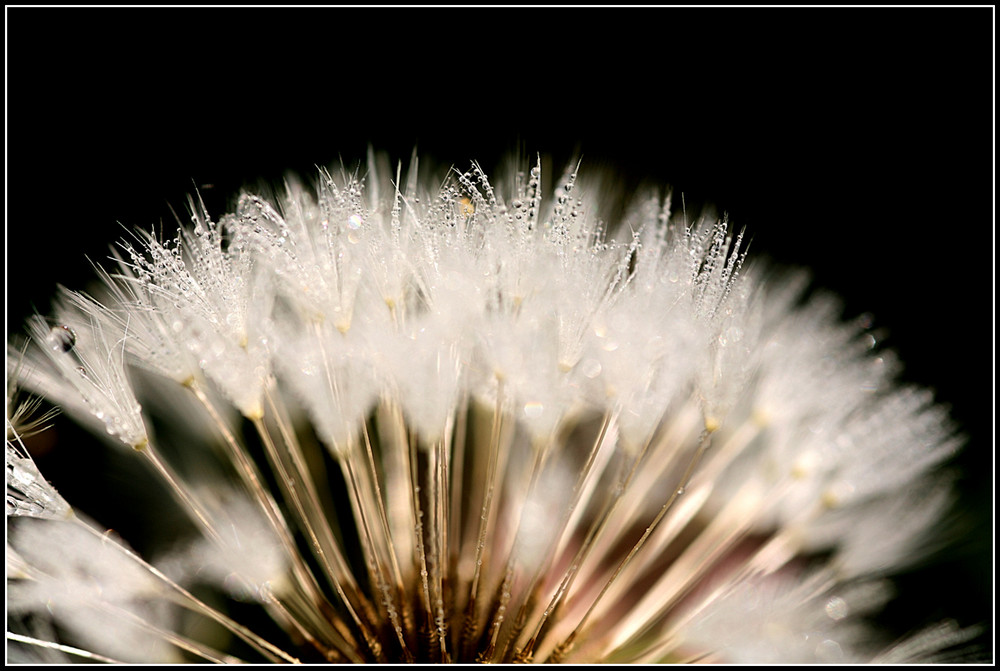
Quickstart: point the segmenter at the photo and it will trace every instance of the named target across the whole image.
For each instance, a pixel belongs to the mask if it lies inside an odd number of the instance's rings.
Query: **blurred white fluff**
[[[258,510],[246,496],[230,489],[217,487],[207,492],[204,500],[209,501],[214,521],[220,532],[221,542],[201,538],[182,549],[170,560],[186,581],[196,580],[212,583],[233,597],[242,600],[267,602],[271,592],[283,589],[283,579],[287,571],[288,559],[280,543]]]
[[[878,607],[888,596],[884,586],[878,583],[851,586],[832,591],[823,589],[823,584],[794,570],[783,573],[746,580],[713,599],[706,608],[693,617],[680,634],[683,638],[682,650],[689,646],[692,651],[710,650],[708,661],[742,664],[817,664],[855,664],[870,661],[872,643],[866,630],[853,619]]]
[[[115,540],[103,540],[75,523],[46,520],[19,525],[10,542],[21,561],[12,581],[8,560],[7,606],[9,614],[20,615],[36,612],[46,613],[69,631],[78,645],[124,661],[174,660],[173,652],[160,636],[152,633],[153,628],[172,629],[170,602],[166,601],[162,584],[113,545]]]

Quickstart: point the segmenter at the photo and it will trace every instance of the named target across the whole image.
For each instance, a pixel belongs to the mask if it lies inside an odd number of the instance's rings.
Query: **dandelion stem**
[[[186,487],[170,466],[161,459],[151,444],[147,443],[139,449],[169,486],[171,490],[184,506],[186,511],[192,514],[208,536],[217,544],[222,545],[221,537],[210,520],[207,512],[194,495],[188,491]]]
[[[314,643],[330,662],[345,660],[355,663],[362,663],[366,660],[360,656],[359,647],[341,619],[329,617],[329,613],[333,612],[333,608],[325,599],[319,603],[312,601],[310,596],[293,590],[283,594],[281,600],[277,599],[266,584],[261,590],[261,594],[271,599],[270,604],[280,613],[286,613],[295,629],[312,627],[311,632],[317,635],[323,635],[325,641]],[[291,606],[296,610],[293,614]]]
[[[579,502],[584,484],[589,477],[597,456],[607,436],[609,428],[614,420],[615,415],[609,411],[605,414],[597,437],[593,443],[586,461],[575,482],[569,505],[565,511],[557,531],[553,536],[552,543],[544,561],[539,565],[528,587],[527,597],[518,614],[516,622],[516,633],[518,636],[525,626],[528,615],[534,608],[538,598],[536,590],[542,577],[555,561],[559,542],[567,527]],[[525,661],[530,658],[547,619],[554,610],[555,605],[561,597],[561,592],[557,591],[553,601],[543,614],[530,639],[515,655],[518,660]],[[592,535],[587,537],[568,571],[574,571],[573,566],[582,560],[581,553],[585,552]],[[632,474],[648,446],[648,442],[633,464]],[[623,492],[628,480],[617,491]],[[562,579],[565,584],[569,573]]]
[[[412,655],[405,641],[401,618],[405,618],[406,608],[402,576],[393,543],[378,473],[375,461],[367,421],[362,426],[362,430],[368,467],[375,496],[376,505],[379,519],[386,544],[396,593],[395,598],[395,604],[390,609],[390,617],[400,643],[404,658],[407,663],[414,661]]]
[[[336,570],[331,562],[331,554],[335,560],[341,558],[335,542],[330,536],[330,529],[319,516],[315,522],[298,493],[306,488],[300,473],[290,472],[270,434],[262,418],[254,418],[252,421],[264,444],[267,453],[291,504],[297,512],[317,559],[325,570],[327,578],[341,600],[355,625],[361,633],[373,654],[379,656],[381,649],[370,630],[361,619],[346,592],[338,576],[350,573]],[[317,531],[317,527],[325,532],[322,542]],[[314,507],[311,512],[316,515],[323,515]]]
[[[80,657],[98,662],[113,664],[124,664],[124,662],[119,660],[81,649],[35,638],[14,633],[7,631],[5,637],[9,640],[37,647],[56,650],[63,653]]]
[[[447,525],[443,515],[446,508],[447,489],[445,485],[447,481],[446,472],[447,437],[436,442],[430,453],[432,463],[429,475],[433,508],[431,537],[435,540],[432,547],[433,567],[433,579],[435,590],[435,621],[441,661],[445,663],[449,661],[446,631],[447,620],[444,602],[444,583],[446,578],[447,558]],[[445,435],[450,434],[450,425]]]
[[[411,485],[413,493],[412,502],[415,527],[415,549],[419,566],[421,589],[420,593],[422,606],[424,611],[426,633],[431,639],[435,635],[432,628],[433,623],[432,600],[428,578],[428,563],[424,540],[423,513],[420,501],[421,493],[416,437],[411,435],[408,453],[410,462]]]
[[[570,650],[573,643],[597,605],[623,570],[642,547],[652,532],[675,502],[683,493],[694,471],[711,442],[712,431],[705,429],[702,434],[698,447],[689,462],[678,484],[642,535],[618,566],[589,607],[576,627],[557,648],[555,652],[547,661],[553,663],[560,663]]]
[[[384,577],[378,550],[369,523],[370,516],[365,503],[366,499],[361,492],[357,474],[354,465],[355,458],[353,453],[357,448],[355,441],[350,439],[345,455],[337,460],[342,470],[347,487],[346,489],[357,527],[361,531],[362,550],[369,576],[370,587],[384,599],[388,596],[386,591],[387,585]]]
[[[302,447],[291,427],[291,422],[283,406],[279,404],[281,399],[268,391],[265,395],[274,420],[283,439],[286,449],[283,453],[289,455],[300,486],[299,490],[305,493],[305,509],[313,515],[315,526],[323,532],[321,540],[325,542],[328,554],[334,560],[345,585],[351,589],[358,600],[359,607],[370,623],[373,610],[370,603],[360,589],[339,546],[334,537],[328,520],[322,509],[317,490],[309,467],[306,463]]]
[[[496,476],[502,420],[503,390],[503,381],[498,376],[496,398],[488,451],[488,462],[486,474],[486,489],[480,515],[479,529],[475,551],[474,571],[469,591],[469,597],[464,616],[465,620],[459,649],[463,655],[467,652],[467,647],[474,637],[477,629],[477,598],[482,566],[482,558],[485,547],[488,527],[496,483]]]
[[[332,649],[321,643],[299,619],[293,614],[288,609],[266,586],[260,590],[267,600],[267,604],[272,608],[287,622],[307,641],[330,661],[338,661],[343,656],[353,663],[363,663],[363,659],[357,655],[347,641],[340,641]]]
[[[527,507],[522,504],[519,508],[521,512],[513,536],[514,540],[504,572],[504,577],[498,591],[497,612],[492,622],[488,646],[480,657],[484,661],[493,662],[501,626],[510,598],[510,591],[512,587],[520,542],[519,538]],[[544,449],[535,449],[529,482],[525,496],[525,501],[529,500],[533,494],[547,454],[550,450]],[[515,639],[520,634],[516,629],[510,636]]]
[[[299,584],[310,593],[317,603],[326,601],[311,571],[300,555],[286,523],[274,498],[263,484],[257,467],[248,457],[245,449],[236,439],[226,423],[197,382],[193,381],[185,386],[191,391],[206,410],[220,431],[228,448],[229,457],[248,489],[255,497],[268,522],[284,546],[287,557],[291,560],[294,574]]]
[[[725,552],[744,537],[753,516],[747,512],[756,508],[753,497],[748,500],[739,492],[729,498],[728,503],[694,539],[689,541],[683,555],[673,562],[630,613],[630,617],[621,619],[614,625],[603,631],[603,639],[625,641],[616,643],[614,647],[624,647],[668,614]],[[687,486],[688,504],[675,509],[669,527],[662,528],[655,546],[647,546],[646,556],[655,556],[669,544],[701,508],[704,500],[712,489],[719,474],[758,434],[761,426],[755,422],[745,422],[719,445],[713,448],[711,458],[706,460]],[[642,607],[645,602],[656,603],[655,613],[646,616],[645,623],[628,636],[615,633],[624,628],[629,620],[634,621],[649,609]],[[630,569],[634,572],[642,568],[641,562],[633,562]],[[625,515],[629,517],[635,515],[635,510],[626,510]],[[587,639],[592,645],[593,641],[588,635]],[[619,577],[619,585],[624,581]]]
[[[407,647],[400,619],[400,610],[394,598],[383,574],[383,569],[368,520],[369,516],[363,508],[362,497],[359,487],[358,478],[354,468],[354,460],[350,454],[353,449],[349,447],[347,457],[339,460],[344,470],[346,479],[349,484],[348,491],[353,506],[357,512],[356,519],[363,533],[370,564],[370,572],[375,583],[373,587],[383,596],[384,604],[402,650],[408,662],[412,662],[412,656]],[[393,557],[392,561],[398,576],[398,568]],[[377,474],[373,472],[373,476],[377,484]],[[376,496],[380,499],[376,484]],[[389,554],[394,555],[390,547]],[[384,513],[380,517],[384,521]]]
[[[548,606],[543,613],[527,643],[515,655],[515,659],[521,662],[531,660],[535,646],[540,640],[546,624],[559,605],[568,590],[581,564],[598,536],[610,517],[649,446],[648,440],[632,465],[632,469],[622,483],[615,489],[615,498],[598,523],[591,526],[586,537],[574,556]],[[537,597],[534,590],[541,578],[555,560],[558,547],[558,541],[572,517],[583,491],[583,486],[589,476],[614,416],[608,411],[601,423],[601,429],[573,488],[573,494],[560,525],[560,533],[556,535],[546,560],[535,573],[529,593],[529,599],[522,608],[523,616],[519,614],[518,619],[524,618],[533,607]]]

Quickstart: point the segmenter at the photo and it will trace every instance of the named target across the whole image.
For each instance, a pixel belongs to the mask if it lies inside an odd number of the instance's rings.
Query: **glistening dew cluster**
[[[960,446],[953,427],[927,391],[895,385],[896,360],[877,343],[865,319],[843,324],[834,298],[805,296],[803,275],[768,275],[744,259],[742,239],[723,222],[672,216],[669,192],[638,193],[620,221],[600,221],[600,197],[573,165],[550,185],[543,184],[540,160],[490,180],[478,164],[446,175],[419,175],[415,155],[407,169],[372,155],[361,169],[322,173],[312,187],[290,178],[278,199],[241,194],[235,212],[214,220],[197,197],[190,201],[191,220],[172,241],[144,231],[119,244],[98,296],[61,289],[51,318],[30,321],[30,342],[8,344],[7,507],[8,652],[13,660],[363,662],[803,662],[930,661],[971,635],[948,622],[892,643],[865,623],[891,596],[884,578],[922,554],[934,524],[950,502],[950,484],[934,470]],[[12,398],[18,388],[45,398],[154,472],[191,523],[158,556],[142,556],[63,499],[38,471],[21,438],[34,429],[31,412]],[[136,512],[154,526],[159,510]]]

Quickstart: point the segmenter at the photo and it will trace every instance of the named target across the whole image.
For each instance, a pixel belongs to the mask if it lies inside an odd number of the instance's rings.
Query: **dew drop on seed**
[[[719,344],[724,346],[733,343],[739,342],[742,338],[743,334],[742,329],[731,325],[727,330],[718,336]]]
[[[75,331],[67,325],[61,325],[52,328],[47,337],[47,341],[54,351],[65,353],[69,351],[75,346],[77,338]]]
[[[817,645],[815,655],[822,662],[829,663],[843,661],[844,655],[841,646],[835,641],[827,639]]]
[[[825,606],[825,612],[830,618],[836,621],[844,619],[849,613],[849,609],[847,604],[844,599],[838,596],[834,596],[829,600]]]
[[[8,467],[12,478],[16,480],[22,485],[29,485],[35,482],[35,476],[25,469],[15,465],[12,469],[9,465]]]
[[[538,402],[529,402],[524,405],[524,412],[527,417],[534,418],[540,417],[544,409],[543,404]]]

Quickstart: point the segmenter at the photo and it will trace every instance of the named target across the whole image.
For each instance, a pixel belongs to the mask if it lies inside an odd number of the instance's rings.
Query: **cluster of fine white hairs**
[[[192,522],[163,555],[144,557],[71,507],[39,472],[22,443],[20,418],[8,416],[7,478],[8,570],[9,649],[20,658],[149,661],[815,662],[925,661],[969,635],[946,623],[894,645],[879,640],[865,620],[891,597],[884,578],[927,549],[927,532],[950,501],[949,486],[932,470],[958,448],[953,428],[926,391],[895,386],[893,357],[879,348],[866,320],[842,323],[834,299],[804,299],[801,276],[765,278],[748,265],[727,223],[672,217],[669,194],[641,193],[619,222],[601,223],[596,192],[579,183],[576,164],[545,186],[540,161],[490,181],[478,164],[429,179],[370,155],[366,168],[323,174],[312,188],[290,178],[277,200],[243,193],[234,212],[214,221],[197,198],[190,202],[191,221],[171,241],[143,232],[116,248],[117,269],[102,272],[103,294],[61,291],[51,318],[30,321],[31,342],[8,344],[8,375],[19,387],[44,397],[150,467]]]

